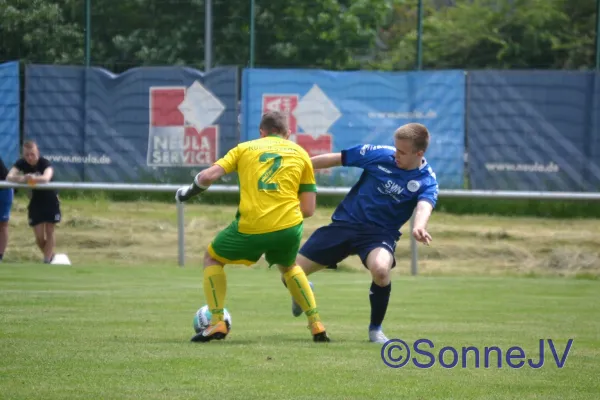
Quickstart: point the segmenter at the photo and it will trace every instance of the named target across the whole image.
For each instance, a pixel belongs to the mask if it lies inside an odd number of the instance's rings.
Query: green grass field
[[[367,342],[369,276],[356,257],[349,257],[337,271],[325,271],[312,276],[321,314],[334,343],[313,343],[304,317],[291,317],[290,298],[275,269],[267,269],[263,261],[251,268],[228,267],[228,307],[233,319],[233,331],[223,343],[191,344],[193,314],[203,303],[201,259],[212,236],[230,222],[236,208],[229,205],[188,204],[185,209],[186,268],[177,267],[177,231],[175,207],[172,203],[66,199],[62,201],[63,221],[57,229],[57,252],[67,252],[74,266],[44,266],[26,222],[26,202],[19,197],[13,206],[9,246],[0,269],[0,399],[188,399],[192,398],[255,399],[599,399],[600,389],[600,225],[596,219],[554,219],[434,213],[429,226],[434,239],[431,247],[419,246],[419,277],[410,276],[409,240],[401,239],[397,248],[398,267],[394,270],[391,302],[384,327],[389,338],[405,340],[409,345],[422,338],[432,340],[435,354],[444,346],[462,347],[475,346],[483,353],[485,347],[498,346],[503,352],[502,368],[497,368],[497,353],[492,353],[486,369],[484,354],[477,369],[472,352],[463,369],[461,353],[457,367],[445,370],[438,361],[430,369],[419,369],[412,363],[395,370],[382,362],[381,346]],[[560,359],[569,338],[574,340],[563,368],[558,368],[547,344],[543,368],[511,369],[505,359],[510,346],[522,347],[527,359],[539,360],[539,339],[552,339]],[[331,208],[322,208],[305,223],[305,237],[330,219]],[[429,358],[412,353],[421,364]],[[443,359],[452,362],[451,353]]]
[[[510,369],[504,360],[499,370],[493,354],[490,368],[476,368],[473,356],[467,359],[467,368],[444,369],[437,363],[430,369],[420,369],[411,364],[396,370],[383,365],[380,346],[366,342],[366,326],[369,314],[368,295],[369,280],[366,274],[326,271],[312,276],[321,313],[334,343],[312,343],[304,317],[292,318],[289,297],[275,270],[228,267],[228,304],[233,320],[233,331],[225,341],[202,344],[191,343],[193,314],[203,303],[200,267],[179,268],[173,265],[127,266],[95,263],[64,266],[18,263],[0,266],[0,398],[8,399],[338,399],[597,399],[600,391],[600,285],[599,281],[558,278],[475,277],[395,277],[386,327],[387,335],[411,343],[423,337],[435,342],[434,352],[445,346],[498,346],[505,352],[510,346],[522,346],[528,358],[539,360],[538,339],[553,339],[560,357],[569,338],[575,339],[563,369],[558,369],[547,346],[543,368]],[[422,364],[429,360],[423,356],[417,356]]]

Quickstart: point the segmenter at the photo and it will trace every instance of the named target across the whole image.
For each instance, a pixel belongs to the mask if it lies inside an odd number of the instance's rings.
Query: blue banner
[[[218,68],[207,74],[184,67],[146,67],[132,69],[118,75],[99,68],[29,65],[26,70],[25,137],[36,140],[43,155],[55,165],[57,180],[66,181],[111,182],[146,182],[175,183],[186,182],[200,170],[210,165],[238,143],[237,68]]]
[[[19,62],[9,62],[0,65],[0,157],[9,170],[19,156],[19,126],[20,100],[19,96],[20,92]]]
[[[393,134],[397,127],[410,122],[418,122],[426,125],[431,134],[430,146],[426,153],[426,157],[436,173],[441,189],[463,188],[464,142],[465,79],[463,71],[421,72],[334,72],[318,70],[284,70],[248,69],[243,72],[241,139],[248,140],[259,137],[258,128],[262,114],[268,110],[278,110],[286,113],[293,134],[292,139],[305,148],[311,155],[338,151],[359,144],[394,145]],[[362,172],[354,168],[336,168],[317,175],[318,184],[326,186],[347,186],[353,184]]]
[[[592,94],[591,109],[591,126],[588,132],[588,138],[589,148],[588,159],[590,161],[584,174],[588,177],[589,185],[588,189],[591,191],[595,191],[600,192],[600,173],[598,173],[598,169],[600,169],[600,72],[592,72],[593,87],[594,89]]]
[[[539,71],[532,72],[514,71],[482,71],[469,73],[468,82],[467,127],[468,171],[471,189],[494,190],[547,191],[600,191],[600,154],[598,150],[598,134],[600,126],[600,87],[598,74],[593,72]]]

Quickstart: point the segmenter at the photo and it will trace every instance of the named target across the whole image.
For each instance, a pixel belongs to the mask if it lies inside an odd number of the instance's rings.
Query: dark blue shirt
[[[438,185],[435,174],[425,159],[419,168],[411,170],[400,169],[395,162],[395,148],[390,146],[377,146],[365,144],[357,146],[341,151],[343,166],[359,167],[364,170],[360,178],[336,209],[332,217],[333,222],[342,222],[365,225],[382,229],[391,233],[397,233],[400,229],[411,217],[418,202],[422,200],[427,201],[435,207],[438,195]]]

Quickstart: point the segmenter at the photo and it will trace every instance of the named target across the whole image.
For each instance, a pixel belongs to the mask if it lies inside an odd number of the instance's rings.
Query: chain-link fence
[[[333,70],[375,69],[384,70],[439,69],[591,69],[600,67],[597,36],[599,0],[325,0],[297,2],[250,0],[2,0],[0,8],[0,61],[19,60],[25,63],[67,64],[100,66],[116,73],[138,66],[159,65],[182,65],[205,70],[207,55],[210,66],[231,65],[282,68],[319,68]]]
[[[295,139],[313,154],[340,149],[368,139],[385,144],[391,127],[413,119],[426,122],[439,139],[428,152],[447,175],[439,177],[447,187],[463,187],[464,180],[474,187],[526,188],[541,182],[539,190],[597,190],[600,169],[570,166],[572,160],[595,160],[598,153],[600,75],[587,71],[598,67],[598,0],[316,0],[311,2],[264,1],[262,0],[0,0],[0,60],[17,60],[20,71],[8,68],[7,82],[22,86],[16,101],[7,105],[21,112],[10,128],[55,150],[69,179],[116,180],[142,178],[128,163],[144,166],[144,179],[166,180],[165,174],[154,176],[164,165],[172,178],[173,165],[206,166],[238,142],[256,135],[256,120],[266,108],[288,112]],[[179,109],[189,90],[198,81],[197,98],[204,89],[220,101],[219,112],[208,123]],[[112,153],[114,172],[102,165],[88,168],[83,161]],[[184,140],[173,144],[162,134],[165,126],[179,129]],[[371,74],[370,71],[409,71],[421,68],[428,73],[414,75]],[[485,69],[563,70],[542,73],[504,70],[486,74]],[[323,113],[295,118],[307,108]],[[337,74],[337,71],[362,70],[355,76]],[[136,154],[134,162],[118,151]],[[137,67],[164,66],[162,70]],[[257,67],[241,76],[246,67]],[[326,177],[335,186],[337,177]],[[114,138],[127,138],[129,145]]]

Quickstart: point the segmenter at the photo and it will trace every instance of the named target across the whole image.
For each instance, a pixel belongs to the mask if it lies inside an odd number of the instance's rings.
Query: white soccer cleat
[[[385,335],[381,329],[377,330],[370,330],[369,333],[369,341],[375,343],[385,344],[388,340],[388,339]]]

